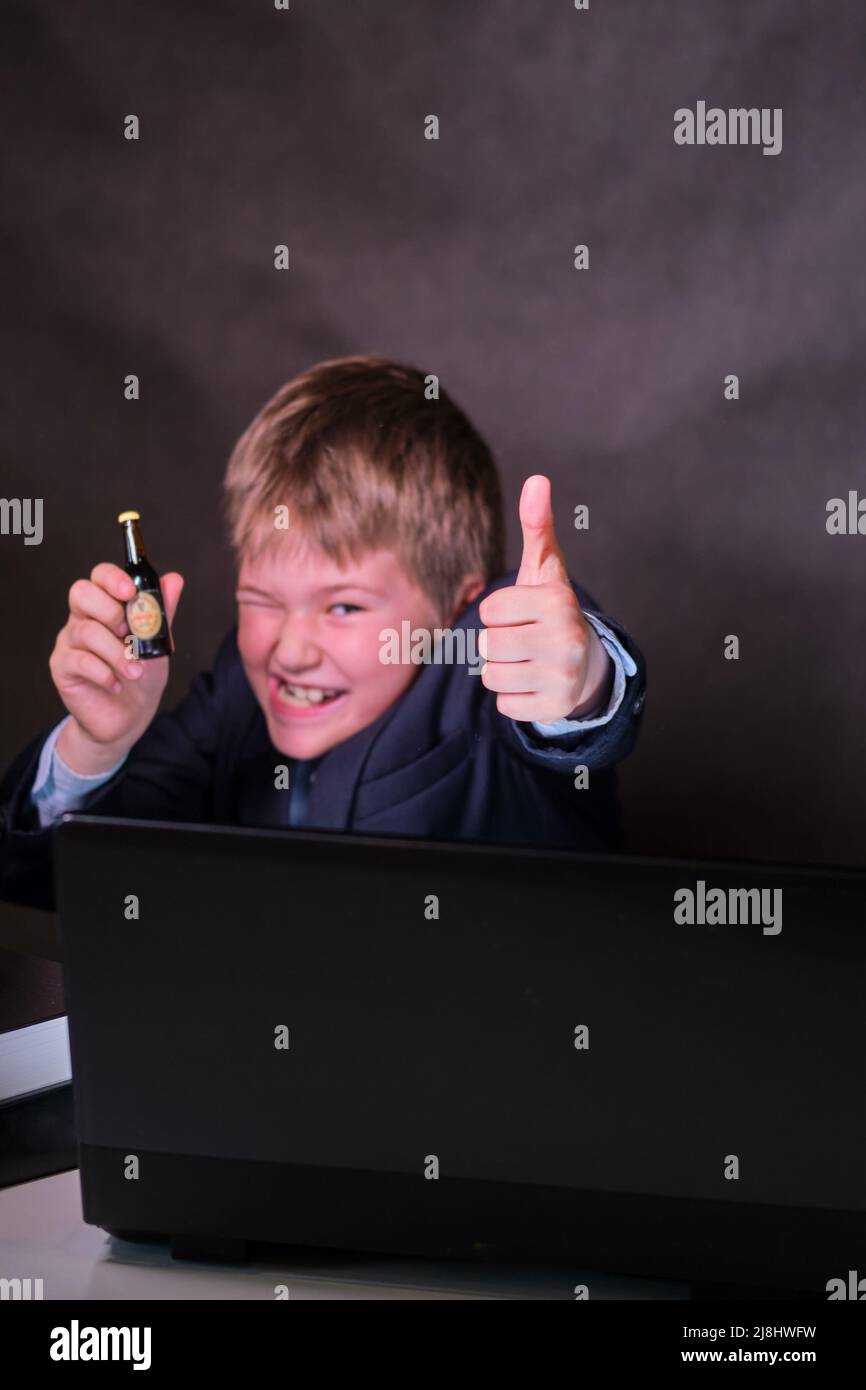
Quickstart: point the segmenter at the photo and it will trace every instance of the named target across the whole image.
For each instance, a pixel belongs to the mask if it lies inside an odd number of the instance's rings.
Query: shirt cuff
[[[625,692],[627,678],[636,674],[637,668],[635,661],[612,630],[596,616],[585,611],[583,617],[592,624],[614,664],[614,682],[606,709],[595,716],[582,719],[561,719],[552,723],[543,723],[532,721],[531,727],[544,737],[551,737],[574,733],[601,726],[611,720],[621,705]]]
[[[125,761],[128,754],[124,754],[113,767],[104,772],[91,775],[81,774],[69,768],[56,750],[56,743],[62,729],[72,716],[68,715],[52,729],[42,748],[29,798],[36,806],[42,828],[57,819],[65,812],[75,810],[85,796],[113,776]]]

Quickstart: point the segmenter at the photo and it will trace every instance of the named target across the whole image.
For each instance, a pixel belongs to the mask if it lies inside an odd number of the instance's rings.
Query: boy
[[[371,355],[324,362],[286,384],[259,413],[234,448],[224,482],[224,501],[238,567],[238,621],[216,654],[212,673],[198,675],[175,711],[154,719],[167,678],[168,658],[127,661],[124,603],[134,588],[123,568],[105,562],[70,587],[68,621],[59,634],[48,665],[68,715],[25,747],[0,783],[0,897],[52,908],[51,826],[67,809],[120,817],[322,829],[592,849],[621,847],[613,765],[634,747],[644,696],[645,662],[630,636],[569,579],[554,533],[548,479],[527,479],[519,504],[524,552],[518,573],[502,576],[504,527],[497,471],[487,445],[444,391],[429,401],[422,372]],[[444,648],[413,640],[438,628],[471,651],[474,636],[482,666],[440,660]],[[173,621],[184,579],[172,572],[161,577],[169,623]],[[408,632],[423,661],[393,657],[393,636]]]

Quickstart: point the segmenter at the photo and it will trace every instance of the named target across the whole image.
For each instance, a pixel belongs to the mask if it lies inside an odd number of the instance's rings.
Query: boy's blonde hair
[[[268,548],[293,533],[316,545],[338,564],[379,548],[390,548],[443,615],[457,602],[463,577],[477,572],[485,584],[503,571],[504,525],[499,478],[490,449],[462,411],[440,386],[438,399],[426,399],[423,372],[374,355],[358,355],[322,362],[286,383],[258,413],[233,448],[224,479],[223,502],[236,558],[257,558]],[[288,531],[275,527],[276,507],[288,507]]]

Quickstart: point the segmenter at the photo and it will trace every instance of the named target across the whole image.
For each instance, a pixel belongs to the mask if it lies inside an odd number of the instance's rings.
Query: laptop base
[[[418,1175],[210,1158],[83,1145],[79,1154],[86,1196],[84,1219],[123,1239],[169,1241],[175,1258],[234,1262],[246,1259],[249,1244],[309,1246],[471,1261],[527,1262],[614,1274],[684,1280],[694,1284],[789,1290],[826,1299],[826,1281],[866,1265],[866,1212],[710,1201],[447,1178],[428,1180]],[[139,1160],[139,1179],[124,1178],[124,1165],[132,1152]]]

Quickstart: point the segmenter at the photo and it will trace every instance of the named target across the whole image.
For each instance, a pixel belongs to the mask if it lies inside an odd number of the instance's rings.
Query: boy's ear
[[[476,597],[485,588],[485,583],[482,577],[474,573],[465,577],[458,590],[458,597],[457,602],[452,612],[447,619],[446,626],[451,624]]]

